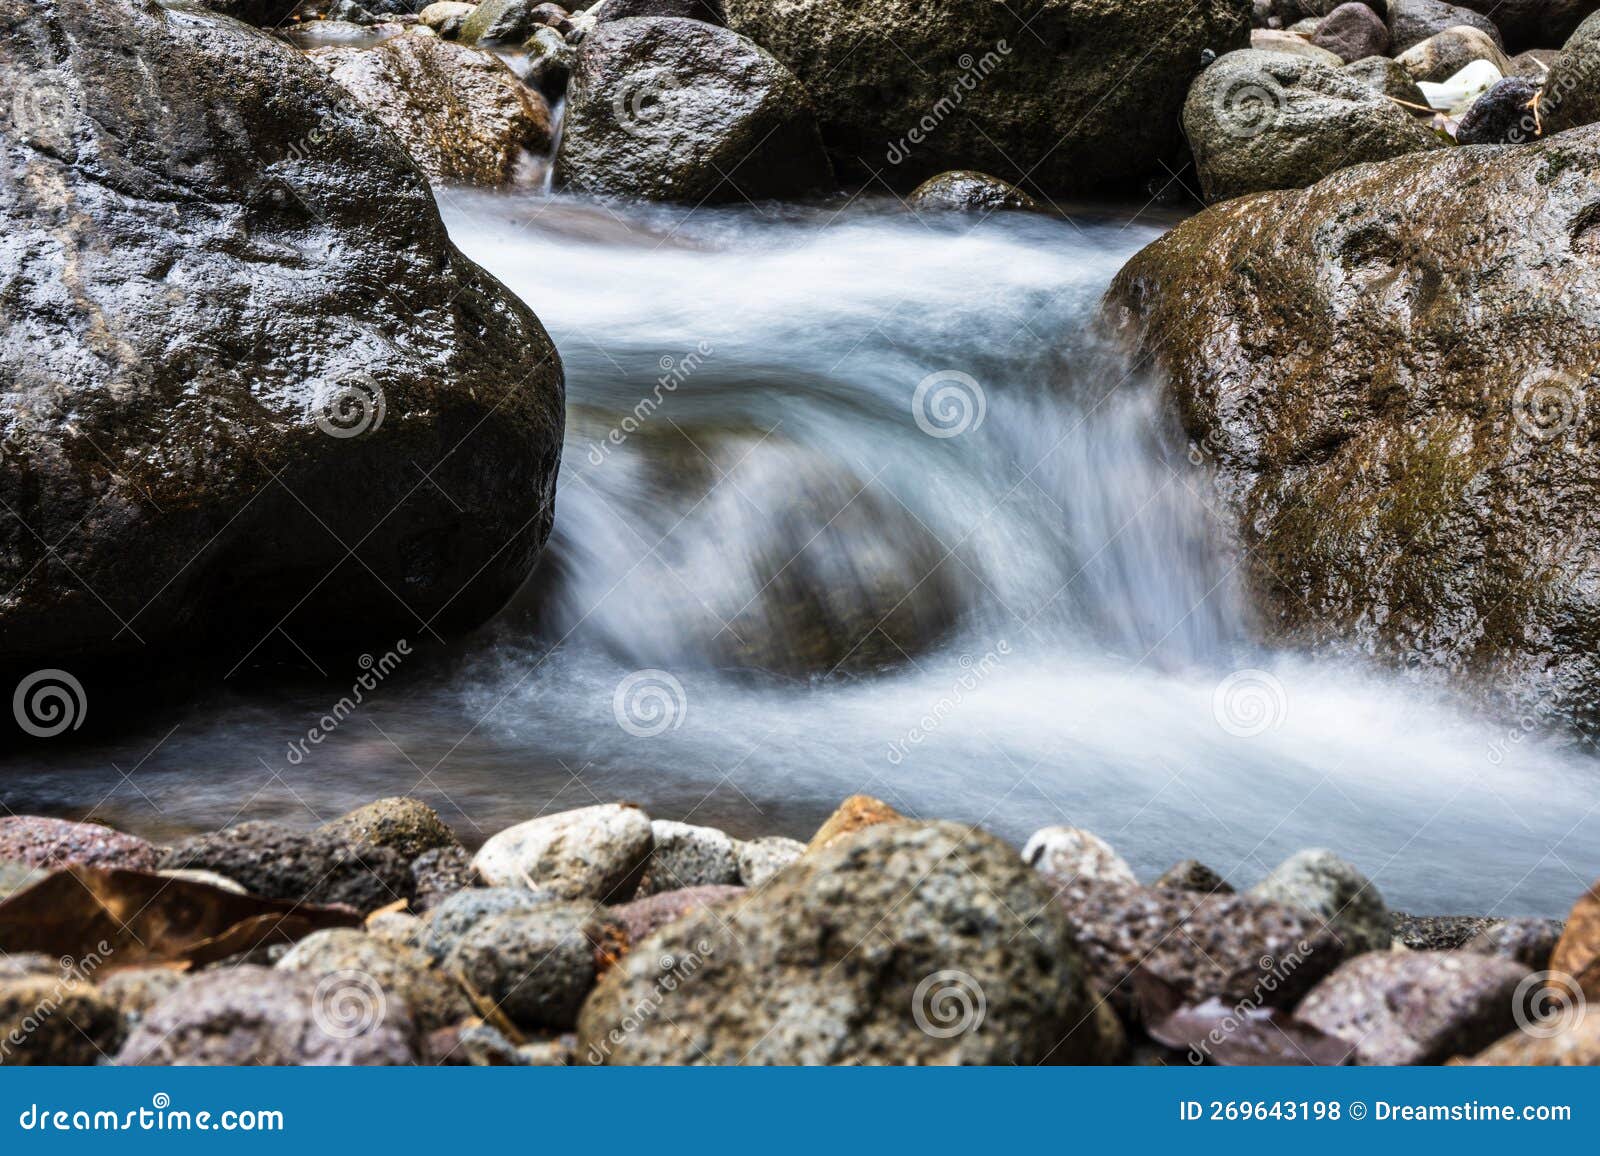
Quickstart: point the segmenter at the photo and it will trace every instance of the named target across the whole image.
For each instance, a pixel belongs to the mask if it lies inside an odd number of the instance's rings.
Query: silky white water
[[[421,654],[297,760],[287,756],[351,681],[232,686],[131,736],[6,768],[5,804],[177,832],[262,816],[307,823],[384,794],[416,792],[472,839],[539,812],[631,797],[659,817],[803,836],[847,793],[874,793],[910,814],[975,821],[1017,841],[1039,826],[1066,822],[1100,832],[1148,878],[1192,855],[1246,886],[1297,848],[1326,845],[1361,866],[1395,906],[1417,911],[1560,915],[1600,871],[1600,769],[1586,748],[1537,740],[1382,675],[1254,648],[1223,518],[1161,401],[1160,382],[1097,347],[1090,324],[1109,278],[1162,225],[1124,213],[919,220],[890,205],[784,209],[624,210],[570,200],[440,193],[455,241],[525,299],[553,335],[567,368],[569,428],[554,532],[539,573],[501,618],[445,655]]]

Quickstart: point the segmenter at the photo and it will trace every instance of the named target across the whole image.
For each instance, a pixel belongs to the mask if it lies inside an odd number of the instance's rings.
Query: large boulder
[[[1001,210],[1037,210],[1040,206],[1034,199],[1010,183],[984,174],[966,170],[952,170],[929,178],[916,187],[905,199],[908,206],[915,210],[978,212],[986,213]]]
[[[401,139],[423,170],[434,180],[496,186],[512,179],[529,151],[544,153],[553,142],[550,109],[541,95],[520,83],[508,67],[492,54],[430,36],[402,34],[371,48],[327,47],[310,53],[358,102]]]
[[[1592,392],[1600,309],[1600,128],[1585,128],[1516,148],[1436,151],[1340,172],[1305,190],[1262,195],[1213,208],[1181,225],[1135,257],[1113,283],[1108,299],[1133,346],[1158,356],[1189,434],[1211,451],[1217,497],[1237,518],[1242,569],[1257,601],[1262,632],[1278,641],[1405,667],[1415,679],[1490,690],[1500,706],[1524,708],[1532,722],[1600,720],[1600,473],[1586,448],[1600,432],[1600,410]]]
[[[700,203],[802,196],[831,189],[832,175],[806,90],[778,60],[740,35],[709,23],[677,17],[641,17],[600,24],[583,40],[568,87],[568,103],[555,165],[555,183],[581,191]]]
[[[1433,83],[1446,81],[1475,61],[1482,60],[1490,62],[1503,77],[1510,71],[1511,63],[1493,39],[1479,29],[1462,26],[1449,28],[1413,46],[1397,57],[1396,61],[1415,81]]]
[[[0,1],[0,100],[13,113],[0,166],[0,267],[6,306],[0,317],[0,423],[6,430],[0,498],[11,513],[0,526],[0,666],[64,666],[131,655],[216,652],[228,666],[247,658],[278,625],[305,648],[380,641],[477,622],[496,610],[525,577],[549,527],[563,421],[561,363],[534,315],[451,245],[426,182],[401,145],[296,49],[224,17],[127,0]]]
[[[1519,53],[1529,49],[1552,48],[1562,45],[1585,18],[1600,9],[1600,0],[1458,0],[1458,6],[1489,18],[1500,31],[1508,51]]]
[[[1600,121],[1600,13],[1586,19],[1564,45],[1544,80],[1541,111],[1545,132],[1552,133]]]
[[[688,914],[643,941],[603,978],[580,1015],[577,1052],[581,1062],[620,1064],[1084,1063],[1119,1059],[1121,1030],[1106,1015],[1097,1015],[1066,922],[1051,903],[1051,888],[1000,840],[962,825],[891,823],[872,827],[808,855],[758,893]]]
[[[1360,1],[1341,4],[1322,21],[1312,39],[1314,45],[1335,53],[1345,62],[1349,63],[1372,56],[1383,56],[1389,48],[1390,38],[1386,22],[1370,7]]]
[[[841,172],[857,178],[881,171],[883,180],[906,189],[943,170],[962,168],[991,173],[1033,192],[1130,186],[1182,149],[1175,118],[1206,51],[1220,54],[1248,44],[1250,0],[1041,0],[1024,8],[982,0],[878,0],[872,3],[840,3],[835,0],[725,0],[729,25],[769,50],[791,68],[816,98],[825,138]]]
[[[1431,131],[1399,105],[1343,71],[1301,58],[1251,50],[1228,54],[1217,61],[1196,80],[1183,109],[1183,122],[1207,200],[1218,201],[1262,190],[1304,187],[1344,167],[1434,148],[1440,143]]]
[[[1399,54],[1449,27],[1466,26],[1478,28],[1500,42],[1500,33],[1492,20],[1466,7],[1460,7],[1438,0],[1391,0],[1388,16],[1392,53]]]

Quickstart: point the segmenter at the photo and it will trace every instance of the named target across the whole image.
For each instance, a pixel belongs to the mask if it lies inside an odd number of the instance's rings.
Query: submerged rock
[[[620,1064],[1078,1063],[1114,1062],[1122,1056],[1121,1032],[1114,1021],[1097,1016],[1065,921],[1050,902],[1050,887],[1000,840],[958,824],[889,824],[876,826],[806,857],[762,891],[709,912],[691,914],[647,938],[602,979],[579,1018],[578,1062]]]
[[[430,36],[405,35],[394,37],[373,48],[320,48],[308,54],[378,119],[396,133],[425,172],[435,180],[497,186],[511,180],[527,151],[546,152],[552,143],[551,112],[541,96],[520,83],[510,69],[494,55]]]
[[[1175,119],[1188,86],[1203,66],[1203,52],[1224,53],[1248,44],[1250,1],[1124,0],[1114,4],[1045,0],[1025,11],[984,0],[887,0],[867,5],[831,0],[724,0],[729,24],[781,59],[814,95],[829,149],[842,173],[857,179],[876,172],[896,188],[910,188],[935,173],[958,168],[974,169],[1050,191],[1131,188],[1182,147]]]
[[[354,975],[332,980],[251,965],[205,972],[149,1009],[116,1056],[117,1065],[192,1066],[349,1066],[410,1065],[417,1062],[416,1029],[408,1009],[398,1001],[386,1000],[377,986]]]
[[[1107,297],[1135,347],[1158,355],[1189,436],[1212,450],[1217,498],[1236,517],[1245,574],[1266,635],[1278,642],[1403,666],[1412,676],[1483,691],[1496,708],[1540,722],[1600,722],[1600,474],[1585,447],[1598,435],[1591,352],[1600,342],[1600,128],[1584,128],[1513,149],[1451,149],[1343,171],[1308,189],[1253,197],[1194,216],[1131,260]]]
[[[1390,1065],[1437,1064],[1458,1054],[1478,1051],[1517,1026],[1515,994],[1529,971],[1511,960],[1461,952],[1375,953],[1351,959],[1316,987],[1295,1009],[1296,1018],[1350,1043],[1355,1063]]]
[[[0,0],[0,77],[27,112],[0,152],[0,267],[7,269],[7,305],[0,319],[0,382],[7,445],[0,497],[13,513],[0,527],[0,665],[57,667],[122,657],[245,660],[276,627],[304,647],[394,644],[420,629],[447,631],[484,620],[522,583],[547,532],[564,416],[560,360],[528,308],[451,245],[426,182],[398,142],[304,55],[278,39],[200,10],[118,2]]]
[[[705,23],[674,18],[643,17],[600,24],[583,41],[568,88],[568,105],[555,164],[555,183],[578,191],[697,203],[805,196],[832,188],[832,176],[809,96],[787,68],[757,45],[729,30]]]
[[[1223,56],[1199,77],[1184,106],[1183,121],[1207,200],[1218,201],[1262,190],[1302,187],[1346,166],[1437,148],[1439,139],[1405,110],[1340,69],[1275,53],[1248,51]]]
[[[918,185],[906,199],[907,205],[916,210],[978,211],[1011,210],[1036,211],[1041,207],[1033,198],[1015,186],[997,178],[969,170],[953,170],[932,177]]]

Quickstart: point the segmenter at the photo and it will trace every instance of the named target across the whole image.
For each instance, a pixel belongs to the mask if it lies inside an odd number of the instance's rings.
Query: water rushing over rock
[[[1193,460],[1211,452],[1175,437],[1156,378],[1097,347],[1090,323],[1110,278],[1164,223],[1125,214],[911,216],[892,205],[676,210],[445,191],[439,197],[453,240],[536,310],[562,353],[571,407],[554,531],[534,586],[449,664],[419,655],[292,766],[284,756],[340,695],[320,684],[235,691],[103,749],[53,750],[2,772],[14,812],[102,806],[97,814],[157,838],[247,818],[324,819],[380,795],[419,792],[471,843],[534,814],[633,798],[654,817],[725,828],[731,835],[809,834],[843,796],[866,791],[906,815],[975,821],[1018,844],[1042,825],[1083,827],[1109,838],[1142,880],[1192,855],[1232,878],[1254,879],[1303,846],[1335,846],[1401,910],[1558,915],[1569,905],[1573,876],[1600,855],[1600,821],[1584,815],[1599,797],[1590,763],[1371,676],[1252,648],[1250,609],[1236,593],[1224,519],[1212,510]],[[110,768],[147,757],[130,788]]]

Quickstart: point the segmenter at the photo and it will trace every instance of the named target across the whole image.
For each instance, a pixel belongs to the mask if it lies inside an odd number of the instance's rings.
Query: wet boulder
[[[1451,5],[1440,0],[1390,0],[1388,19],[1392,53],[1398,55],[1448,28],[1465,26],[1476,28],[1489,35],[1497,44],[1501,42],[1500,33],[1493,21],[1467,7]]]
[[[1454,1055],[1479,1051],[1517,1026],[1518,990],[1529,969],[1511,960],[1464,952],[1373,952],[1348,961],[1311,991],[1295,1010],[1296,1018],[1350,1044],[1354,1062],[1367,1065],[1411,1065],[1440,1063]]]
[[[418,13],[418,20],[420,24],[435,31],[438,36],[447,39],[455,39],[458,35],[465,19],[475,11],[478,5],[461,2],[461,0],[436,0],[421,9]]]
[[[870,4],[839,3],[834,0],[724,0],[730,26],[779,57],[811,91],[822,119],[824,137],[840,171],[856,179],[878,171],[894,187],[909,189],[928,177],[950,169],[975,169],[1016,183],[1029,191],[1132,188],[1181,148],[1175,117],[1208,49],[1218,55],[1248,44],[1250,0],[1123,0],[1115,5],[1084,0],[1044,0],[1025,11],[984,0],[883,0]]]
[[[1382,56],[1388,52],[1390,38],[1387,23],[1366,3],[1350,2],[1338,6],[1321,22],[1312,38],[1312,44],[1332,52],[1345,62],[1350,63],[1371,56]]]
[[[1114,281],[1107,301],[1131,346],[1156,355],[1189,436],[1212,450],[1207,482],[1236,520],[1246,582],[1259,608],[1262,634],[1279,642],[1402,667],[1414,681],[1451,685],[1538,726],[1600,719],[1600,473],[1586,448],[1600,433],[1592,352],[1600,336],[1600,128],[1584,128],[1511,149],[1436,150],[1338,173],[1305,190],[1260,195],[1202,212],[1135,256]]]
[[[565,95],[576,60],[576,49],[566,41],[560,33],[549,27],[540,27],[522,47],[526,58],[522,79],[551,100],[557,100]]]
[[[697,203],[805,196],[832,188],[832,173],[823,149],[811,100],[799,82],[777,59],[740,35],[712,24],[667,17],[641,17],[600,24],[583,40],[568,88],[568,105],[555,164],[555,183],[575,191]]]
[[[1536,82],[1516,77],[1508,77],[1497,83],[1475,102],[1457,126],[1456,139],[1459,144],[1521,144],[1536,138],[1540,127],[1534,111],[1534,102],[1540,90]]]
[[[535,11],[539,0],[483,0],[462,22],[456,38],[465,45],[480,45],[518,44],[527,39],[543,22]]]
[[[1065,921],[1050,902],[1050,887],[1001,841],[963,825],[890,823],[873,827],[807,856],[758,893],[674,921],[642,942],[603,978],[579,1016],[578,1062],[619,1064],[1088,1063],[1120,1060],[1123,1045],[1116,1021],[1098,1015]]]
[[[1339,69],[1276,53],[1248,51],[1224,55],[1199,77],[1184,106],[1183,121],[1207,200],[1215,202],[1262,190],[1304,187],[1344,167],[1439,147],[1436,136],[1406,110]]]
[[[1451,27],[1401,53],[1395,60],[1417,82],[1436,83],[1446,81],[1475,61],[1483,60],[1493,64],[1503,77],[1511,69],[1509,60],[1493,40],[1479,29],[1467,27]]]
[[[174,844],[161,862],[165,870],[199,869],[217,872],[239,883],[256,896],[322,905],[343,904],[365,913],[410,897],[414,885],[405,857],[386,847],[353,844],[326,832],[304,832],[270,822],[252,821],[218,832],[191,837]]]
[[[511,181],[528,152],[545,152],[553,141],[550,111],[542,96],[519,82],[511,70],[494,55],[431,36],[402,34],[371,48],[332,47],[313,50],[309,55],[375,117],[398,136],[421,167],[433,180],[493,186]]]
[[[204,973],[150,1008],[115,1057],[120,1066],[378,1066],[415,1064],[418,1059],[416,1027],[406,1006],[397,1000],[387,1000],[377,984],[356,974],[317,977],[248,964]]]
[[[986,174],[965,170],[952,170],[929,178],[916,187],[906,198],[907,205],[915,210],[986,212],[998,210],[1038,210],[1040,206],[1036,200],[1012,184]]]
[[[6,107],[25,110],[0,157],[0,267],[7,269],[7,303],[0,322],[0,419],[7,432],[0,498],[12,512],[0,532],[0,665],[64,667],[127,656],[214,659],[227,669],[252,655],[276,628],[304,647],[364,646],[477,623],[498,609],[523,580],[548,530],[564,414],[559,358],[528,308],[451,245],[426,182],[398,141],[297,49],[224,17],[139,3],[0,0],[0,67]]]
[[[1473,11],[1491,20],[1501,33],[1507,50],[1518,53],[1531,49],[1546,49],[1558,47],[1567,40],[1585,18],[1600,9],[1600,0],[1459,0],[1459,7]]]
[[[1544,81],[1544,95],[1540,103],[1546,134],[1600,121],[1600,12],[1585,20],[1563,46]]]
[[[721,0],[606,0],[595,6],[596,19],[599,24],[635,17],[672,17],[692,19],[720,26],[726,26],[726,18]]]

